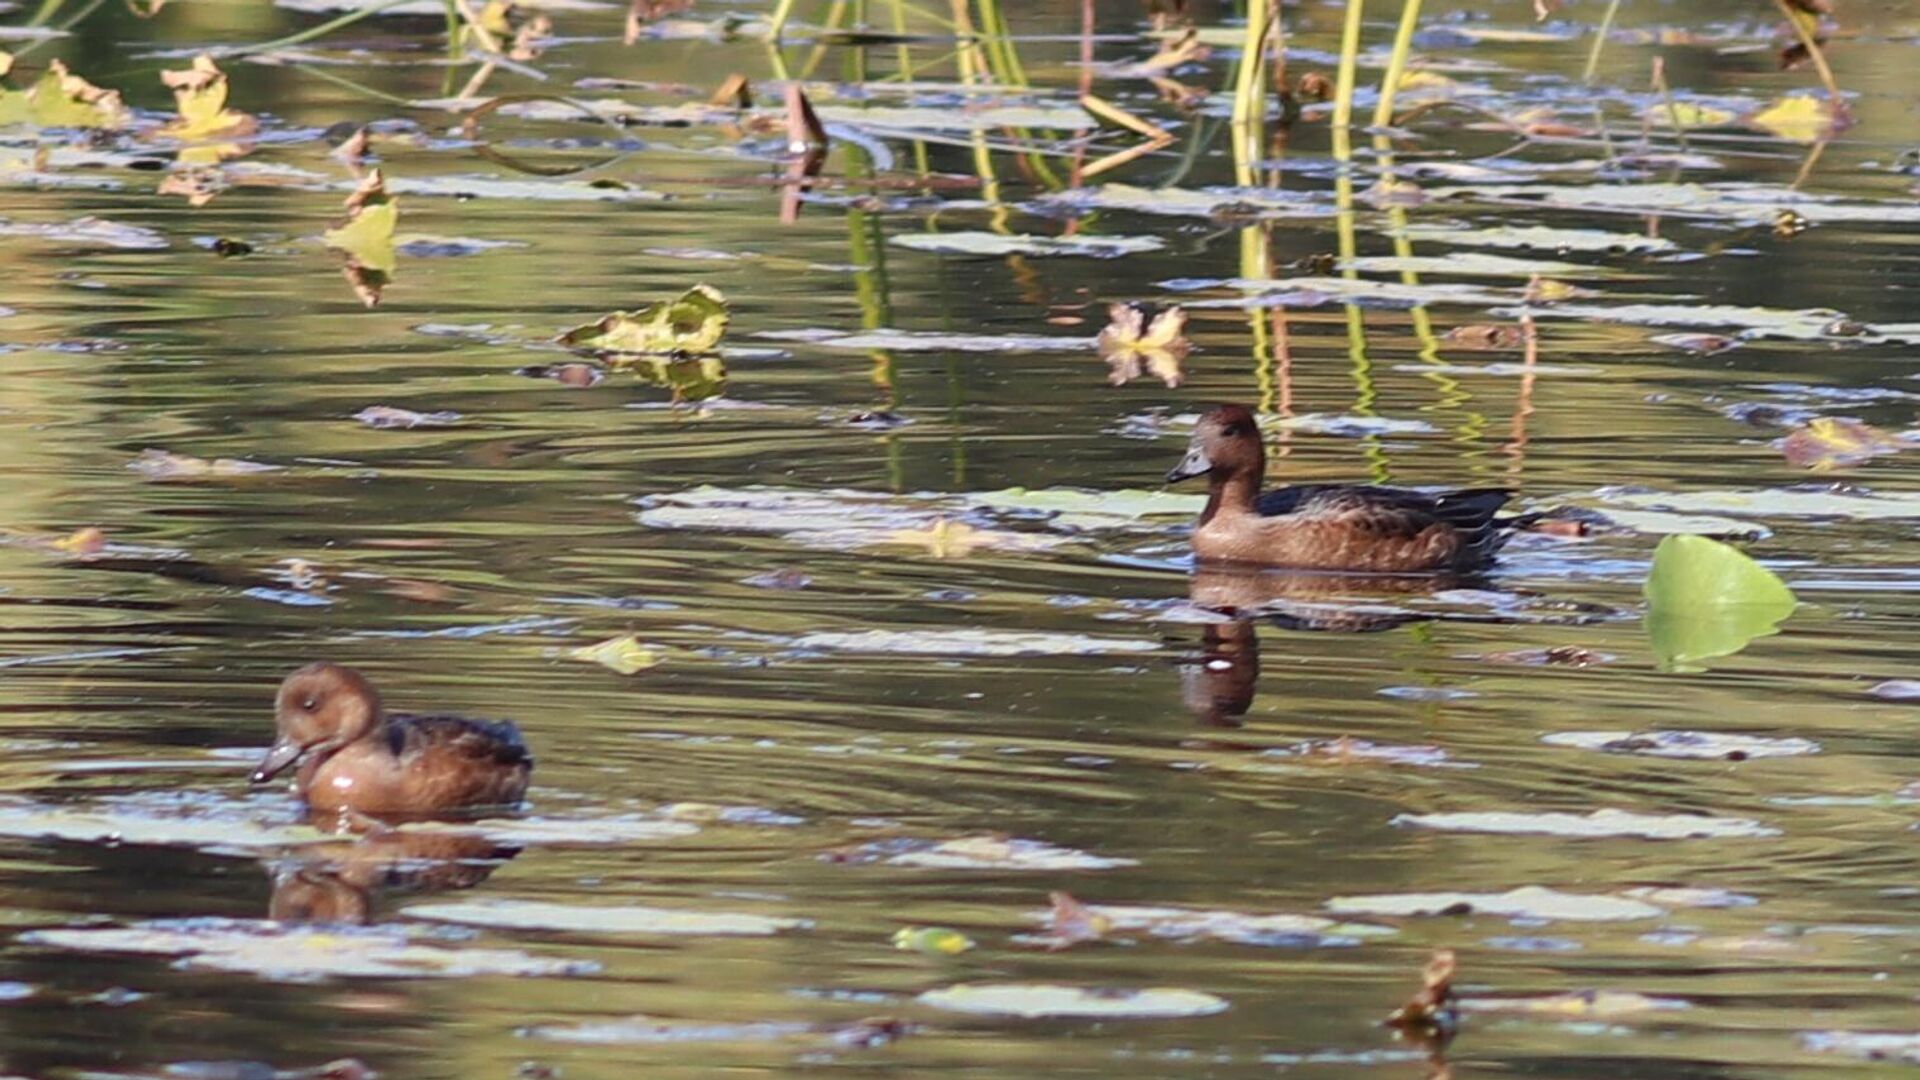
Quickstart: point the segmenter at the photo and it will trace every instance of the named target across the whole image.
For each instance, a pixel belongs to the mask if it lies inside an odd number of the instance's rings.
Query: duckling
[[[378,693],[366,678],[349,667],[318,661],[294,672],[281,683],[276,700],[277,739],[251,776],[252,783],[264,783],[298,763],[293,790],[310,809],[330,813],[425,816],[481,807],[519,804],[527,788],[534,761],[515,724],[446,716],[384,714]]]
[[[1310,484],[1284,487],[1261,494],[1266,462],[1262,436],[1252,413],[1240,405],[1224,405],[1211,410],[1199,420],[1184,458],[1167,476],[1169,483],[1203,475],[1210,479],[1210,497],[1191,540],[1197,560],[1305,570],[1388,574],[1469,573],[1488,567],[1512,530],[1494,516],[1513,494],[1503,489],[1471,489],[1435,494],[1379,486]]]

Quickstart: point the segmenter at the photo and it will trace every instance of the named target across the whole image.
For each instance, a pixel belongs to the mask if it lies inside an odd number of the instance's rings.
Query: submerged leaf
[[[1781,98],[1745,118],[1748,125],[1792,142],[1807,144],[1828,140],[1850,125],[1851,119],[1843,105],[1829,98],[1794,95]]]
[[[628,634],[591,645],[573,649],[567,654],[570,658],[599,664],[620,674],[629,675],[658,666],[663,660],[657,651],[641,643],[636,636]]]
[[[1798,599],[1779,577],[1732,546],[1700,536],[1676,533],[1662,539],[1642,591],[1650,604],[1645,621],[1653,649],[1665,667],[1684,668],[1692,662],[1736,653],[1755,638],[1773,634],[1779,622],[1792,614]]]
[[[692,287],[676,300],[658,302],[632,312],[613,312],[594,323],[576,327],[561,334],[557,340],[566,345],[603,352],[658,355],[711,353],[719,344],[729,325],[730,311],[727,299],[716,289],[703,284]]]
[[[1860,464],[1877,456],[1899,452],[1905,445],[1892,435],[1855,419],[1843,417],[1818,417],[1788,434],[1781,442],[1780,447],[1789,464],[1816,471],[1824,471]]]
[[[973,949],[976,943],[958,931],[943,927],[912,927],[899,929],[892,937],[892,943],[896,949],[903,951],[914,951],[932,955],[953,956]]]

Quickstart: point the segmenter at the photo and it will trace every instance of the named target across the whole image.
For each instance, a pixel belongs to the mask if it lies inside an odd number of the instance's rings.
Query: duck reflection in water
[[[485,881],[497,868],[520,853],[517,847],[501,845],[476,834],[382,830],[347,841],[303,847],[288,858],[268,867],[274,884],[267,917],[278,922],[366,924],[372,921],[376,900],[384,893],[419,893],[466,889]]]
[[[1408,610],[1400,602],[1471,584],[1457,575],[1406,575],[1346,574],[1216,567],[1200,564],[1189,581],[1189,599],[1194,605],[1229,617],[1203,626],[1201,660],[1182,669],[1183,699],[1203,726],[1240,727],[1256,696],[1260,670],[1260,650],[1255,622],[1264,621],[1286,630],[1351,633],[1377,632],[1434,618],[1431,614]]]

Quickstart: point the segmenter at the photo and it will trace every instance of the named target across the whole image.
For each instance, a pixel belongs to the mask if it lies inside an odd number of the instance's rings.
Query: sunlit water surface
[[[961,125],[917,145],[910,133],[844,127],[796,222],[780,225],[783,123],[745,132],[495,116],[491,149],[582,174],[606,200],[531,198],[556,185],[476,152],[453,114],[395,104],[457,92],[474,65],[447,73],[438,18],[377,18],[305,46],[304,66],[228,62],[234,106],[267,117],[248,166],[311,173],[190,207],[126,160],[56,170],[98,187],[49,186],[1,161],[0,217],[62,224],[89,214],[152,231],[161,247],[126,251],[70,238],[0,235],[0,1063],[22,1075],[265,1075],[352,1057],[388,1075],[1417,1076],[1442,1067],[1380,1028],[1436,947],[1456,949],[1470,1005],[1455,1074],[1773,1076],[1863,1066],[1813,1032],[1913,1032],[1919,897],[1912,797],[1915,708],[1868,695],[1874,683],[1915,673],[1913,516],[1790,513],[1770,489],[1835,484],[1913,492],[1910,451],[1830,474],[1790,465],[1775,444],[1809,416],[1913,424],[1917,220],[1899,153],[1918,139],[1910,75],[1920,7],[1850,4],[1832,50],[1858,125],[1821,149],[1739,126],[1692,133],[1641,125],[1653,56],[1678,96],[1745,115],[1814,78],[1775,70],[1773,8],[1763,4],[1625,4],[1591,90],[1579,82],[1600,6],[1583,4],[1543,34],[1473,38],[1446,29],[1535,31],[1529,4],[1430,11],[1416,51],[1475,109],[1433,110],[1396,146],[1418,205],[1381,208],[1359,198],[1339,217],[1323,111],[1267,146],[1260,172],[1312,208],[1256,217],[1074,208],[1063,134]],[[1510,486],[1525,506],[1624,508],[1620,485],[1673,497],[1670,509],[1722,514],[1687,495],[1761,491],[1733,523],[1802,600],[1779,633],[1693,664],[1660,664],[1639,612],[1654,536],[1522,537],[1500,571],[1451,592],[1355,591],[1351,583],[1295,583],[1256,620],[1224,621],[1192,604],[1181,516],[1077,518],[1003,489],[1155,490],[1185,441],[1184,419],[1207,401],[1256,403],[1291,422],[1274,431],[1274,478]],[[491,842],[285,846],[298,822],[289,795],[248,788],[287,670],[318,657],[363,667],[397,707],[515,718],[539,761],[527,817]],[[1326,274],[1316,256],[1393,256],[1400,225],[1552,227],[1653,239],[1646,250],[1535,250],[1415,239],[1421,257],[1479,253],[1578,264],[1553,273],[1609,303],[1831,309],[1875,332],[1769,334],[1751,324],[1641,325],[1541,311],[1533,370],[1455,327],[1514,325],[1520,277],[1421,271],[1416,284],[1491,289],[1507,300],[1351,307],[1309,296],[1249,312],[1221,286],[1166,282]],[[623,11],[558,12],[545,81],[497,72],[480,95],[538,92],[666,106],[704,97],[730,71],[777,107],[768,49],[752,38],[619,39]],[[519,373],[574,359],[548,342],[555,332],[706,282],[734,304],[723,398],[616,370],[586,389]],[[156,118],[172,108],[156,74],[207,43],[260,41],[317,23],[254,1],[179,0],[150,23],[111,4],[20,63],[63,57]],[[446,258],[406,250],[370,311],[320,242],[352,180],[327,152],[352,126],[377,120],[374,151],[400,194],[401,231],[510,245]],[[875,330],[1092,338],[1115,299],[1194,303],[1185,382],[1116,385],[1091,344],[925,349],[811,339]],[[801,28],[783,61],[843,109],[901,104],[904,58],[926,106],[953,113],[963,98],[952,42],[806,45]],[[1224,101],[1170,109],[1144,79],[1099,70],[1092,88],[1168,126],[1177,142],[1086,185],[1201,190],[1233,182]],[[1047,900],[1319,917],[1321,929],[1182,934],[1110,926],[1103,939],[1048,949]],[[1019,100],[1070,109],[1081,83],[1078,6],[1010,4]],[[1335,898],[1535,887],[1633,901],[1622,917],[1347,912]],[[1726,834],[1671,839],[1454,832],[1407,820],[1421,814],[1704,816]],[[1758,185],[1778,206],[1644,213],[1541,207],[1649,182]],[[1150,238],[1156,250],[1105,258],[927,252],[896,241],[911,233]],[[303,913],[364,921],[438,961],[410,973],[333,971],[353,932],[278,931],[252,921]],[[950,1007],[980,984],[1067,984],[1122,1016],[1005,1016]],[[237,973],[184,946],[129,953],[74,931],[268,934]],[[1288,10],[1290,75],[1332,71],[1341,9]],[[1707,732],[1766,739],[1696,759],[1594,747],[1623,732]],[[145,449],[280,465],[274,473],[155,480],[129,467]],[[1101,65],[1154,52],[1136,4],[1103,4],[1092,50]],[[1549,105],[1599,137],[1519,146],[1490,118]],[[754,933],[675,932],[581,908],[740,914]],[[631,633],[659,664],[630,676],[568,654]],[[405,193],[402,180],[494,176],[526,187],[474,198]],[[977,943],[958,956],[894,949],[902,927],[950,927]],[[375,430],[353,418],[370,405],[452,413],[450,426]],[[1366,86],[1378,85],[1393,5],[1368,8]],[[1175,72],[1202,89],[1228,85],[1236,48]],[[1654,340],[1680,331],[1749,339],[1718,353]],[[1118,990],[1164,987],[1161,1019],[1131,1013]],[[110,546],[90,557],[52,545],[97,525]],[[1379,179],[1374,143],[1360,135],[1354,189]],[[534,912],[531,926],[467,927],[442,920]],[[1233,13],[1201,0],[1194,16],[1218,34]],[[581,78],[644,80],[646,89],[575,88]],[[1823,218],[1815,200],[1887,212]],[[32,131],[0,135],[0,155],[34,145]]]

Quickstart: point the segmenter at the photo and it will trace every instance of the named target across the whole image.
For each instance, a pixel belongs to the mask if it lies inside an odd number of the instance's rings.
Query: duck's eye
[[[1222,434],[1228,437],[1237,437],[1245,433],[1245,428],[1238,423],[1230,424],[1223,428]]]
[[[318,703],[316,698],[310,696],[304,699],[301,703],[302,709],[306,711],[312,711],[316,709]]]

